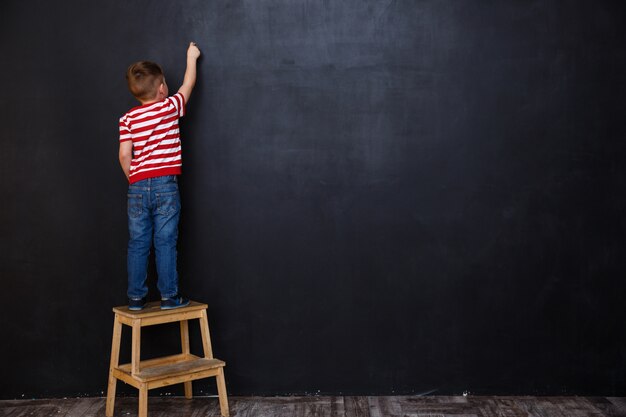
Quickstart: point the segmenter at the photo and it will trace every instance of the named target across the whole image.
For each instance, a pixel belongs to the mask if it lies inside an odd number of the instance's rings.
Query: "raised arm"
[[[182,86],[179,88],[178,92],[182,93],[185,99],[185,102],[188,102],[192,91],[195,85],[197,73],[196,72],[196,62],[200,55],[200,51],[194,42],[190,42],[187,52],[187,60],[186,71],[184,77]]]

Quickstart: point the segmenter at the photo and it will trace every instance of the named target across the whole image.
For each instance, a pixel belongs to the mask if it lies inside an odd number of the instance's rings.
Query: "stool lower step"
[[[218,359],[209,359],[203,358],[190,354],[179,354],[140,362],[139,367],[140,371],[133,375],[131,371],[131,363],[121,365],[116,369],[139,382],[149,382],[165,378],[169,378],[202,372],[208,370],[220,368],[225,366],[225,362]]]

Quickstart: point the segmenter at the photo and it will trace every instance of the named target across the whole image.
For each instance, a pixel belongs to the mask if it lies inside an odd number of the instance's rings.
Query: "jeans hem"
[[[163,295],[161,296],[162,300],[164,298],[172,298],[176,296],[177,295],[179,294],[177,293],[173,293],[175,294],[167,295],[168,296]]]
[[[146,295],[140,296],[133,296],[127,295],[128,299],[133,300],[140,300],[147,297],[147,293]]]

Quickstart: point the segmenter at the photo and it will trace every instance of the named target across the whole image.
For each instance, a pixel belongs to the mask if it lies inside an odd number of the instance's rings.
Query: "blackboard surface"
[[[215,354],[225,361],[229,394],[511,394],[626,395],[626,272],[625,16],[625,3],[617,1],[269,1],[5,1],[0,8],[1,79],[0,243],[2,371],[0,398],[100,395],[106,387],[113,315],[110,308],[125,303],[126,183],[117,161],[117,119],[135,103],[125,87],[124,71],[131,62],[146,58],[163,64],[171,91],[183,80],[186,43],[196,40],[202,51],[198,82],[182,124],[184,172],[180,179],[183,208],[179,246],[180,287],[191,298],[208,303]],[[146,329],[141,348],[147,358],[179,350],[175,326]],[[215,392],[209,382],[197,382],[197,394]],[[192,326],[193,350],[201,347]],[[160,392],[181,394],[179,387]]]

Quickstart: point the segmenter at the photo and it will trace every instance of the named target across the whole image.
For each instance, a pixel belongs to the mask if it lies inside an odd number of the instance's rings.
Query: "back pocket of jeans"
[[[164,215],[172,215],[179,211],[180,207],[180,201],[178,191],[172,191],[174,192],[156,193],[157,213]]]
[[[127,208],[129,217],[139,217],[142,213],[142,194],[128,194],[128,206]]]

